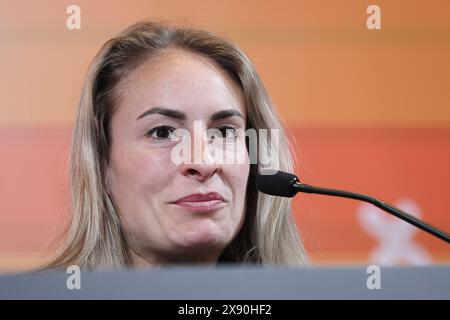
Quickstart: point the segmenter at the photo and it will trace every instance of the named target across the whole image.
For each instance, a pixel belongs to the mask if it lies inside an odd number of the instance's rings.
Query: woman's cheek
[[[164,186],[168,186],[174,169],[174,165],[170,158],[170,152],[153,152],[151,150],[144,154],[143,154],[138,162],[134,171],[134,176],[135,174],[137,180],[142,182],[143,186],[144,185],[152,191],[156,191]]]

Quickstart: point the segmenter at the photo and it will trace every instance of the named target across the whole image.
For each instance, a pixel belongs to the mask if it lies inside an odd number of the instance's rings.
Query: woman
[[[211,33],[191,28],[143,21],[130,27],[104,45],[91,64],[83,90],[73,134],[70,157],[71,164],[70,177],[73,216],[63,245],[47,268],[57,268],[75,264],[86,269],[113,269],[174,264],[215,264],[219,262],[248,263],[268,265],[302,265],[308,262],[291,212],[289,199],[272,197],[258,192],[255,186],[255,179],[262,166],[259,162],[251,164],[246,150],[244,163],[221,164],[203,159],[200,163],[174,163],[172,150],[179,142],[174,137],[177,130],[194,131],[196,121],[225,134],[216,138],[224,145],[246,140],[238,132],[242,129],[281,129],[279,169],[293,172],[293,161],[285,133],[264,87],[251,62],[236,46]],[[211,140],[202,138],[198,142],[207,149],[211,147]]]

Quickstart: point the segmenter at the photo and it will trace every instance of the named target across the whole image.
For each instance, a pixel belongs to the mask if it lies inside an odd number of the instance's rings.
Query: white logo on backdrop
[[[423,246],[413,240],[413,236],[420,230],[413,226],[387,213],[368,203],[364,203],[359,206],[357,214],[360,223],[364,230],[373,238],[377,240],[378,244],[371,253],[369,260],[370,263],[375,263],[381,265],[397,265],[401,264],[422,265],[433,263],[430,255]],[[403,199],[393,205],[403,210],[418,218],[421,218],[421,210],[415,201],[411,199]]]

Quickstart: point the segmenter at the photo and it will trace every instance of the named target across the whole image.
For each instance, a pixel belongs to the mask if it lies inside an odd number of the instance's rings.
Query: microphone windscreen
[[[274,171],[263,171],[258,175],[257,180],[257,184],[258,190],[264,193],[271,195],[285,197],[293,197],[297,193],[293,186],[297,181],[298,183],[298,178],[294,175],[286,172],[278,171]]]

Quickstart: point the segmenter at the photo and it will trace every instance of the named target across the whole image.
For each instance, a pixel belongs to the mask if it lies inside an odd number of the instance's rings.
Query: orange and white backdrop
[[[253,0],[210,1],[206,0],[46,1],[0,0],[0,7],[0,250],[0,271],[20,271],[35,267],[53,253],[51,243],[62,229],[62,224],[69,214],[67,175],[70,132],[82,83],[88,64],[103,43],[125,27],[139,20],[153,18],[190,23],[216,32],[236,42],[253,60],[277,107],[295,135],[299,177],[304,183],[359,192],[380,198],[418,216],[448,232],[450,228],[450,3],[446,0],[345,1]],[[414,229],[371,206],[351,200],[301,194],[294,199],[295,218],[312,259],[315,264],[364,264],[373,262],[385,265],[450,263],[450,249],[445,243]],[[381,29],[368,29],[368,5],[377,5],[380,9]],[[68,29],[66,23],[69,15],[66,8],[76,4],[80,9],[80,29]]]

